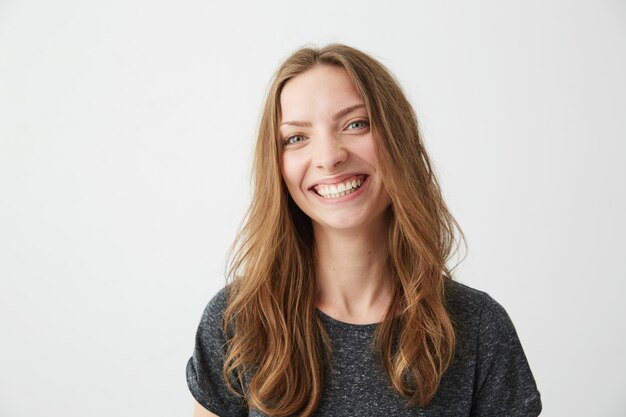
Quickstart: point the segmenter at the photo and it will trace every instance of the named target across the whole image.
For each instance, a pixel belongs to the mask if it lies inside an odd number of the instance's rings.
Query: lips
[[[364,174],[351,174],[346,176],[340,177],[321,183],[315,185],[309,189],[318,195],[327,199],[336,199],[351,194],[360,188],[367,178],[368,176]]]

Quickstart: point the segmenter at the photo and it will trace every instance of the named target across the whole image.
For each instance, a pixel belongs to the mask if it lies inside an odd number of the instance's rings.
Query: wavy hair
[[[344,68],[365,102],[375,143],[379,172],[391,199],[387,267],[392,280],[392,300],[383,320],[377,327],[372,348],[377,353],[394,389],[411,405],[426,406],[434,396],[443,374],[453,360],[456,340],[453,324],[445,305],[445,284],[453,275],[446,265],[454,251],[456,230],[465,241],[463,233],[444,203],[438,182],[421,139],[414,111],[395,78],[379,61],[356,49],[340,44],[332,44],[322,48],[301,48],[287,58],[278,69],[269,90],[260,121],[253,163],[253,194],[250,206],[231,249],[227,274],[228,306],[224,313],[223,325],[229,341],[222,374],[232,392],[247,399],[248,406],[272,416],[312,415],[318,406],[323,392],[324,372],[330,364],[332,352],[328,335],[316,312],[317,283],[315,277],[314,238],[310,219],[293,202],[283,181],[280,169],[281,146],[279,141],[280,93],[289,80],[318,65],[330,65]]]

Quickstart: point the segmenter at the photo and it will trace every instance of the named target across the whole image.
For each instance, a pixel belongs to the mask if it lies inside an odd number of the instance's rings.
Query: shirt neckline
[[[360,324],[349,323],[338,320],[328,315],[322,311],[316,308],[317,313],[325,324],[329,324],[335,327],[340,328],[347,330],[357,331],[364,332],[371,332],[375,330],[380,323]]]

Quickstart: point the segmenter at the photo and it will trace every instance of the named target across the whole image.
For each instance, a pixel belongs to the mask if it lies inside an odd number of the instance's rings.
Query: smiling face
[[[357,231],[361,228],[379,226],[383,220],[385,211],[391,202],[377,171],[374,139],[370,129],[368,114],[364,101],[354,86],[348,74],[343,68],[326,65],[318,65],[286,82],[280,96],[280,107],[281,173],[291,196],[300,209],[312,219],[314,230],[320,227],[348,231]]]

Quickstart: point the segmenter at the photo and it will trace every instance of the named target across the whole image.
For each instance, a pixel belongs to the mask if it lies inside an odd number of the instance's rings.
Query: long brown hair
[[[322,48],[301,48],[287,58],[279,68],[269,90],[259,127],[253,164],[253,195],[250,207],[233,245],[227,277],[229,282],[228,305],[224,315],[224,330],[229,336],[223,374],[233,393],[242,394],[229,382],[238,379],[249,406],[272,416],[311,415],[317,408],[322,395],[325,367],[330,364],[331,350],[328,335],[316,312],[317,285],[314,270],[315,259],[311,221],[295,204],[289,195],[280,173],[281,148],[279,144],[280,93],[289,80],[317,65],[333,65],[345,69],[365,102],[375,143],[380,175],[391,198],[388,269],[393,283],[392,300],[383,321],[377,326],[373,348],[377,352],[395,390],[411,405],[426,406],[435,394],[443,374],[453,359],[456,339],[453,325],[445,306],[445,284],[452,274],[445,264],[453,252],[456,230],[464,240],[463,233],[444,203],[438,183],[420,137],[415,113],[395,79],[380,62],[359,50],[340,44],[332,44]]]

